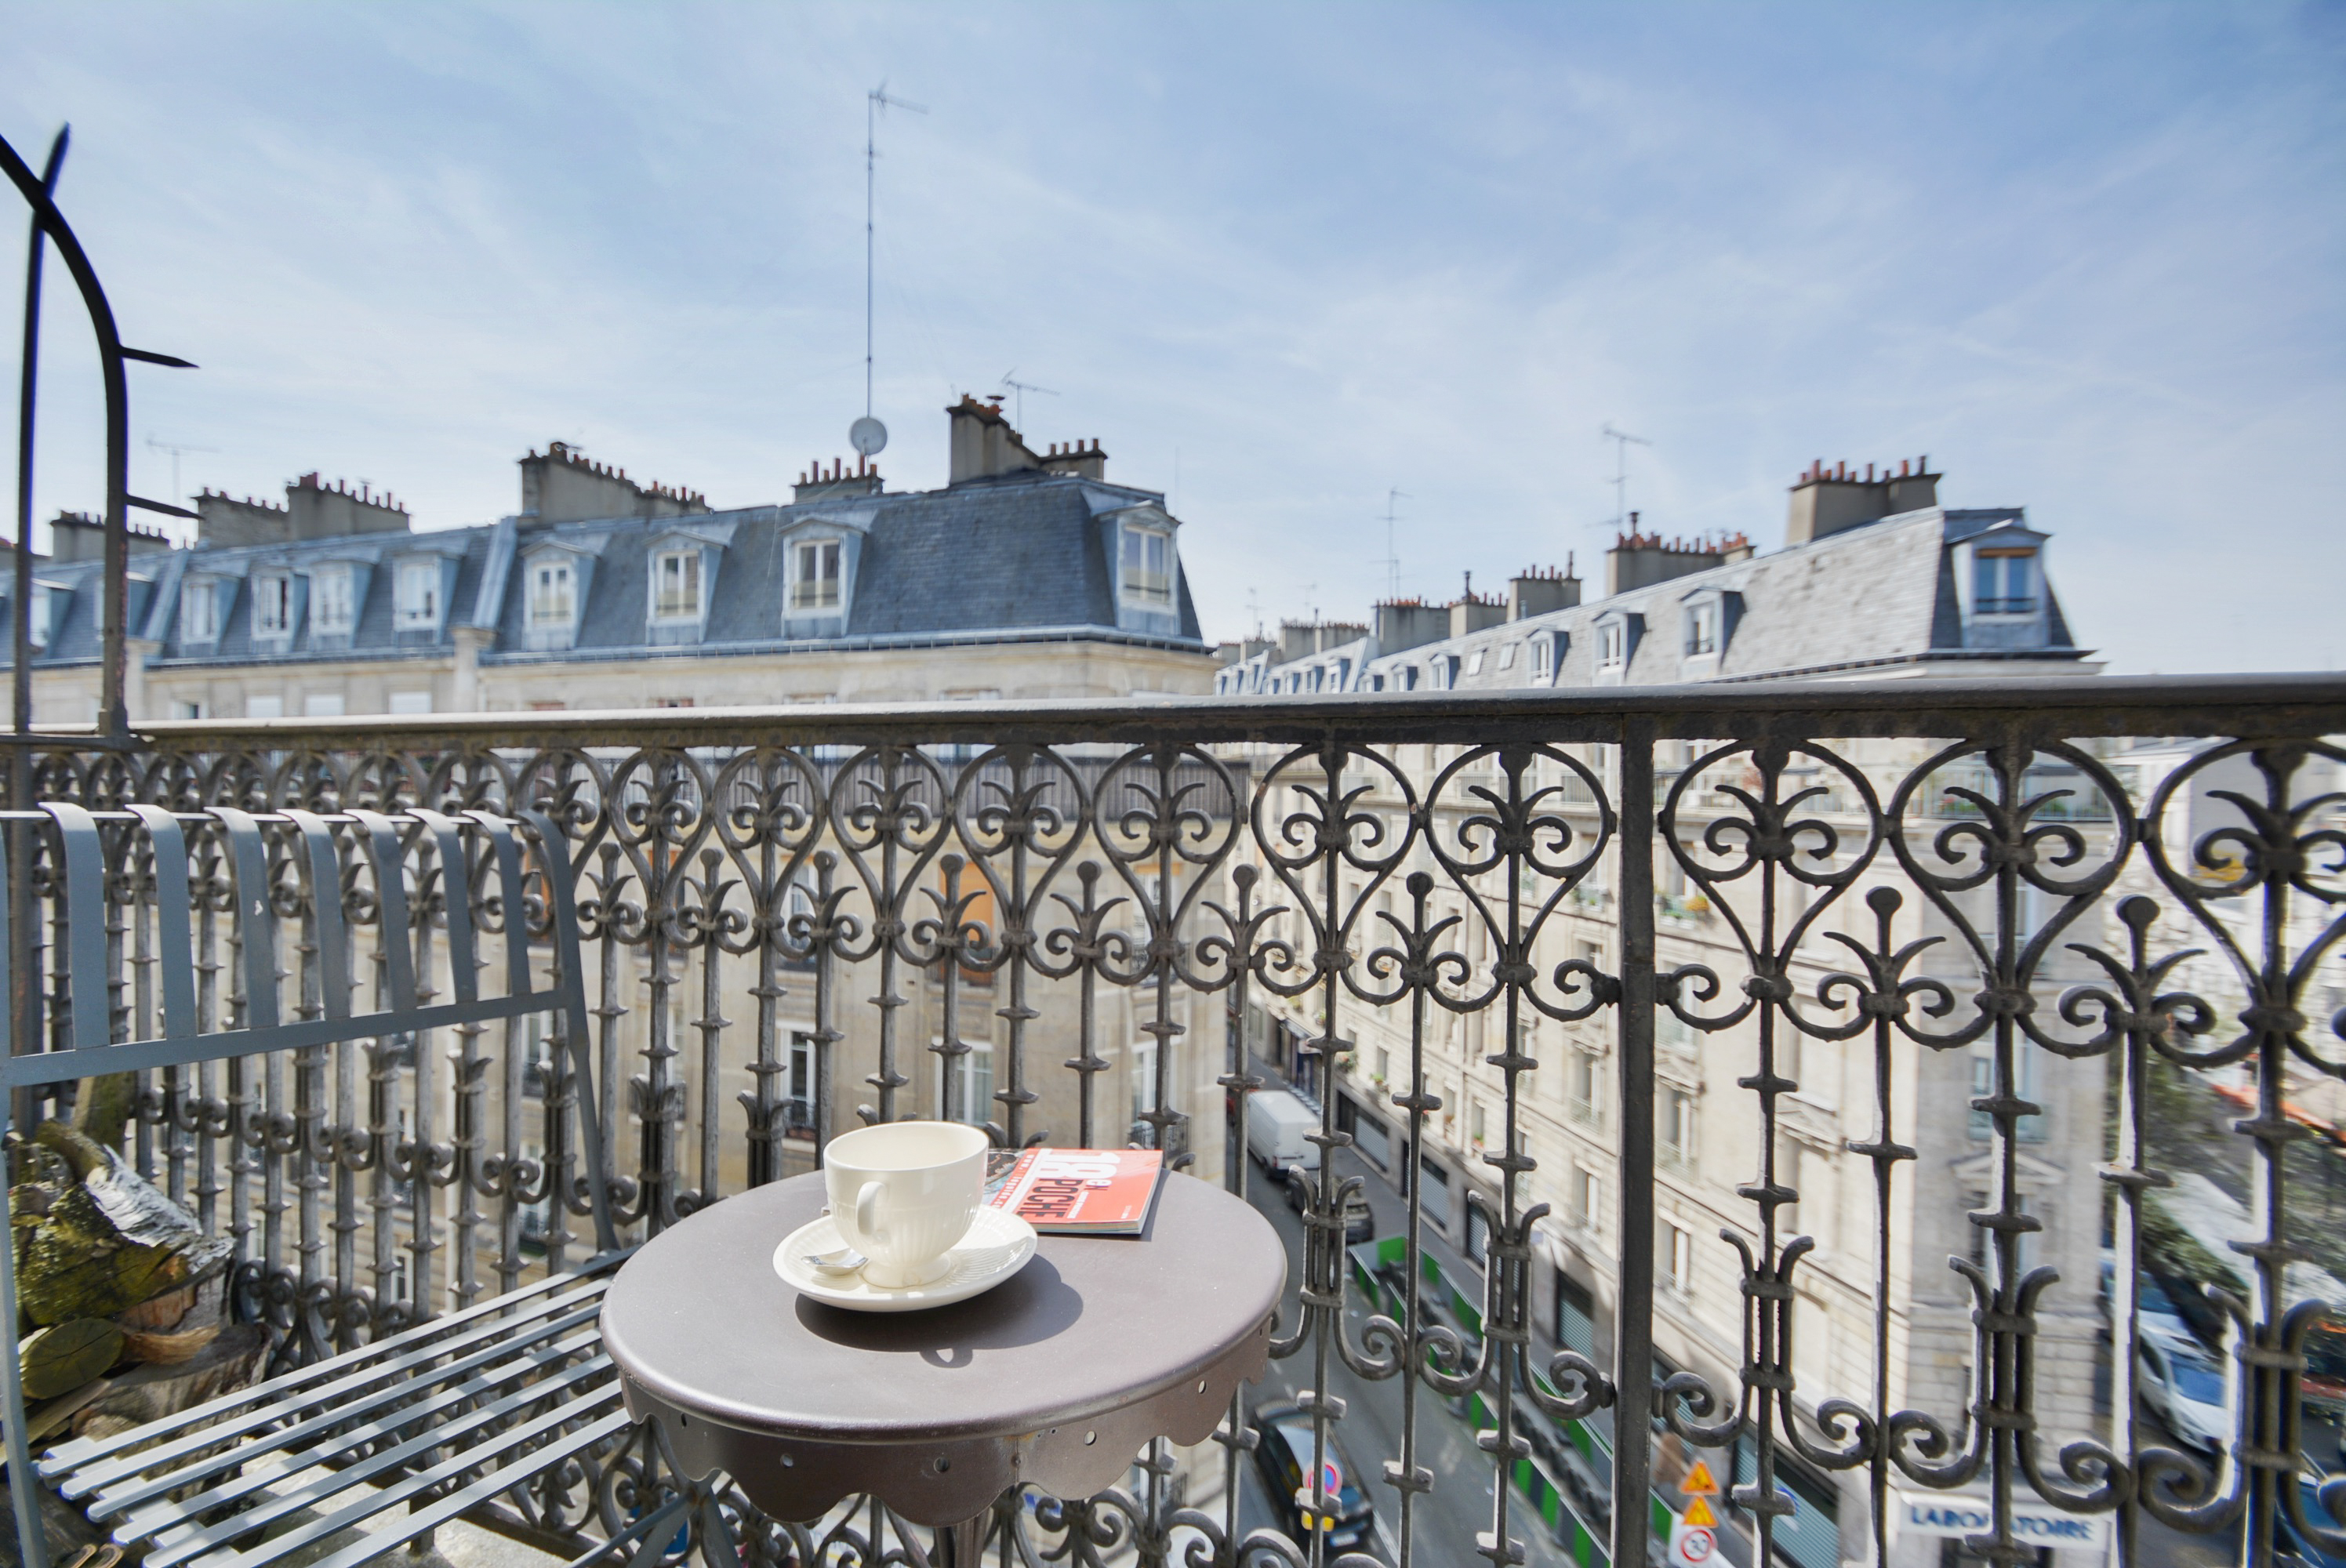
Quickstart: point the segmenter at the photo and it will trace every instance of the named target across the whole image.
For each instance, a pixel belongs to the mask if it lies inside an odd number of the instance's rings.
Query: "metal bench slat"
[[[69,1495],[91,1497],[90,1509],[107,1516],[158,1492],[188,1484],[208,1473],[288,1446],[382,1409],[412,1401],[418,1388],[431,1386],[425,1380],[392,1378],[390,1369],[345,1382],[374,1385],[371,1392],[347,1402],[323,1405],[313,1400],[289,1400],[248,1412],[235,1423],[185,1435],[156,1451],[126,1457],[116,1465],[136,1467],[126,1473],[140,1476],[190,1453],[203,1453],[194,1463],[125,1488],[111,1486],[127,1476],[118,1470],[107,1487],[86,1487]],[[521,1350],[507,1369],[515,1373],[530,1370],[545,1359],[527,1355],[528,1348],[577,1328],[591,1326],[597,1310],[583,1310],[555,1320],[536,1322],[527,1334],[495,1342],[434,1371],[439,1380],[463,1377]],[[292,1423],[274,1431],[265,1431],[274,1422],[290,1420]],[[209,1452],[230,1440],[240,1440],[222,1451]]]
[[[528,1450],[522,1459],[411,1515],[399,1529],[371,1533],[368,1539],[311,1566],[320,1568],[340,1563],[355,1567],[497,1495],[562,1459],[634,1424],[623,1407],[555,1442]],[[481,1462],[476,1450],[411,1476],[399,1486],[382,1489],[245,1552],[212,1555],[199,1560],[202,1568],[254,1568],[354,1526]],[[595,1407],[618,1399],[617,1383],[605,1390],[501,1434],[495,1449],[506,1452],[585,1413],[577,1406]]]
[[[311,1451],[320,1455],[343,1451],[372,1435],[396,1431],[424,1416],[474,1397],[490,1394],[515,1378],[545,1373],[569,1356],[598,1355],[592,1330],[553,1346],[540,1346],[502,1364],[438,1390],[428,1398],[382,1409],[388,1401],[412,1390],[397,1387],[362,1406],[334,1408],[261,1436],[247,1438],[222,1451],[206,1453],[192,1463],[97,1492],[85,1506],[93,1519],[117,1519],[158,1496],[195,1485],[221,1471],[234,1471],[252,1460],[289,1450],[322,1432],[330,1435]],[[375,1420],[352,1431],[350,1421],[372,1410],[383,1410]]]
[[[338,1379],[372,1360],[396,1357],[420,1345],[446,1339],[451,1348],[479,1337],[482,1319],[518,1321],[512,1309],[550,1291],[569,1290],[571,1294],[536,1307],[537,1312],[598,1295],[609,1284],[607,1277],[625,1257],[624,1253],[593,1260],[585,1268],[550,1277],[454,1313],[433,1319],[382,1339],[124,1432],[94,1439],[76,1439],[51,1449],[36,1465],[39,1474],[53,1481],[70,1471],[79,1471],[122,1451],[145,1444],[171,1432],[210,1423],[239,1407],[273,1399],[322,1380]],[[151,1461],[152,1449],[140,1455]],[[314,1390],[311,1398],[328,1390]]]
[[[291,1478],[324,1466],[334,1454],[350,1451],[370,1434],[352,1434],[349,1441],[289,1457],[289,1469],[272,1475],[248,1474],[215,1490],[125,1519],[109,1534],[127,1548],[142,1540],[147,1543],[143,1562],[150,1568],[168,1568],[356,1487],[420,1454],[446,1446],[471,1431],[610,1371],[608,1358],[597,1356],[593,1361],[510,1394],[465,1415],[327,1473],[301,1486],[280,1491]],[[273,1494],[260,1505],[202,1526],[188,1522],[188,1516],[261,1491]],[[380,1435],[402,1423],[376,1422],[371,1435]]]

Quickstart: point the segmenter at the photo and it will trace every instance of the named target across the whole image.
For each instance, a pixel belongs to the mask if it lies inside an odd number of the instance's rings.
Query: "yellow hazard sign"
[[[1718,1522],[1716,1516],[1702,1495],[1698,1494],[1692,1497],[1679,1522],[1688,1527],[1715,1527]]]
[[[1682,1493],[1691,1495],[1718,1495],[1720,1489],[1703,1461],[1698,1460],[1678,1488]]]

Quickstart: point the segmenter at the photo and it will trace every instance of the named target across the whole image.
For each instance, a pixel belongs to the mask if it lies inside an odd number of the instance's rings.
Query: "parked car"
[[[2229,1406],[2224,1369],[2192,1336],[2157,1330],[2147,1319],[2138,1343],[2139,1390],[2144,1401],[2184,1443],[2206,1452],[2217,1452],[2231,1439],[2234,1425]]]
[[[1364,1194],[1355,1187],[1348,1193],[1344,1206],[1345,1240],[1348,1245],[1355,1245],[1374,1239],[1375,1223],[1372,1212]],[[1288,1205],[1299,1214],[1304,1213],[1311,1202],[1313,1176],[1308,1171],[1295,1171],[1288,1176],[1284,1184]]]
[[[1297,1169],[1318,1170],[1321,1148],[1308,1136],[1319,1131],[1321,1117],[1293,1094],[1280,1090],[1264,1090],[1252,1095],[1247,1101],[1247,1142],[1250,1154],[1259,1164],[1282,1176]]]
[[[1329,1557],[1363,1546],[1373,1528],[1373,1507],[1356,1483],[1331,1433],[1321,1457],[1329,1471],[1326,1517],[1307,1520],[1314,1494],[1307,1468],[1316,1452],[1311,1418],[1294,1405],[1280,1405],[1258,1410],[1254,1419],[1259,1440],[1255,1452],[1272,1506],[1294,1540],[1308,1543],[1314,1525],[1320,1525]]]

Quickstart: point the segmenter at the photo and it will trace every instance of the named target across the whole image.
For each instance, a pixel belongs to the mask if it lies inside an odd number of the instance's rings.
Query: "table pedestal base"
[[[989,1526],[994,1516],[994,1511],[990,1507],[985,1512],[957,1524],[939,1528],[935,1533],[932,1560],[943,1568],[981,1568],[981,1557]]]

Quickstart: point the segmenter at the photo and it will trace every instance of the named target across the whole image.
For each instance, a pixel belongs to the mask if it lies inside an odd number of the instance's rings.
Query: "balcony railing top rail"
[[[1953,1494],[1982,1519],[1973,1548],[1994,1562],[2028,1562],[2039,1518],[2105,1531],[2125,1562],[2153,1560],[2152,1532],[2216,1534],[2263,1563],[2293,1541],[2346,1553],[2322,1502],[2321,1270],[2346,1271],[2346,1213],[2332,1213],[2299,1102],[2308,1083],[2345,1079],[2346,834],[2338,817],[2346,677],[1804,682],[1560,692],[448,715],[146,724],[130,752],[51,737],[26,760],[36,794],[109,805],[541,807],[573,837],[603,1112],[633,1161],[607,1195],[624,1226],[652,1230],[815,1154],[836,1125],[923,1112],[991,1123],[1006,1143],[1121,1140],[1128,1127],[1244,1191],[1248,1164],[1210,1159],[1245,1142],[1251,1021],[1270,1000],[1303,1020],[1323,1149],[1279,1349],[1315,1462],[1345,1446],[1385,1526],[1350,1559],[1331,1540],[1349,1506],[1308,1481],[1299,1540],[1242,1532],[1235,1482],[1251,1451],[1233,1410],[1221,1508],[1184,1507],[1169,1458],[1152,1449],[1130,1490],[1001,1514],[1087,1563],[1129,1544],[1143,1562],[1401,1562],[1512,1561],[1639,1563],[1690,1453],[1729,1481],[1720,1509],[1755,1553],[1887,1550],[1897,1498]],[[560,1114],[526,1093],[528,1041],[474,1033],[253,1076],[140,1084],[140,1164],[236,1236],[254,1300],[317,1300],[355,1335],[435,1248],[518,1277],[541,1200],[510,1179],[566,1137]],[[2203,1317],[2231,1359],[2217,1459],[2171,1447],[2139,1366],[2161,1193],[2207,1170],[2246,1198]],[[1405,1180],[1402,1227],[1369,1297],[1348,1266],[1356,1129]],[[744,1514],[743,1560],[773,1566],[893,1529],[874,1512],[822,1537]],[[1465,1410],[1503,1483],[1465,1489],[1427,1462],[1445,1401]],[[1601,1115],[1569,1114],[1560,1040],[1608,1033]],[[121,880],[123,1005],[139,1008],[138,944],[152,891]],[[1344,1404],[1391,1399],[1399,1452],[1371,1456]],[[1481,1301],[1433,1287],[1445,1235],[1481,1265]],[[1698,1172],[1657,1194],[1666,1104]],[[2115,1216],[2111,1287],[2094,1281],[2106,1193]],[[2102,1322],[2115,1338],[2101,1410],[2090,1369]],[[2178,1152],[2176,1106],[2198,1107],[2202,1144]],[[1607,1455],[1601,1498],[1564,1454]]]

